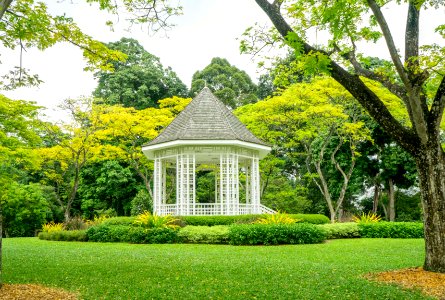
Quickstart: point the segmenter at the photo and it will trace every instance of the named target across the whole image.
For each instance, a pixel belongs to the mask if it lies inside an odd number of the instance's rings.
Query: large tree
[[[306,1],[301,0],[291,1],[275,0],[272,4],[267,0],[255,0],[268,16],[285,42],[297,51],[300,59],[308,65],[327,72],[353,95],[384,130],[403,148],[414,157],[417,167],[424,211],[425,245],[426,252],[424,268],[431,271],[445,272],[445,158],[441,138],[441,123],[445,105],[444,48],[436,44],[432,45],[420,46],[419,37],[427,33],[420,30],[419,22],[422,11],[443,5],[442,1],[425,1],[421,0],[389,1],[372,0],[360,1],[339,0],[333,1],[316,0]],[[391,73],[369,71],[360,63],[358,46],[360,41],[376,41],[383,37],[392,60]],[[403,101],[411,122],[409,126],[403,124],[395,118],[385,104],[363,81],[363,76],[378,81]],[[393,14],[404,8],[407,12],[404,44],[397,47],[382,8],[391,4]],[[330,33],[329,40],[324,47],[312,46],[307,39],[306,30],[311,27]],[[441,25],[435,29],[441,36],[445,37],[445,26]],[[362,21],[366,16],[370,17],[368,24]],[[392,80],[394,72],[400,80]],[[284,1],[288,3],[286,9],[282,9]],[[400,47],[405,49],[405,54],[399,52]],[[347,70],[346,65],[352,66],[354,70]]]
[[[249,103],[253,103],[257,101],[256,92],[257,88],[247,73],[230,64],[227,60],[223,58],[216,57],[211,60],[211,63],[202,70],[195,72],[192,79],[191,88],[191,96],[194,96],[202,90],[206,86],[222,101],[228,106],[235,108]]]
[[[142,109],[150,107],[158,107],[158,100],[174,96],[186,96],[188,92],[184,84],[170,68],[164,68],[160,62],[159,58],[146,51],[136,40],[129,38],[123,38],[119,41],[105,45],[110,49],[119,51],[128,55],[126,61],[118,61],[112,62],[114,71],[99,71],[95,75],[98,79],[98,85],[93,93],[94,96],[102,98],[105,103],[111,105],[121,104],[125,107],[133,107],[137,109]]]

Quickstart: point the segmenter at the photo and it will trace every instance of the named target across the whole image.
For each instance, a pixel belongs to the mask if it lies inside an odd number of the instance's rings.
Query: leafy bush
[[[44,231],[39,233],[38,237],[43,240],[64,241],[87,241],[88,239],[87,237],[86,230],[69,230],[71,231],[64,230],[60,230],[58,231]]]
[[[381,219],[381,217],[374,213],[370,212],[368,212],[368,214],[363,213],[359,216],[355,216],[351,219],[355,222],[358,223],[376,223],[380,221]]]
[[[81,217],[77,216],[72,218],[67,221],[65,221],[64,226],[66,230],[84,230],[88,228],[88,225]]]
[[[211,226],[222,225],[243,224],[247,224],[252,223],[256,221],[261,218],[267,218],[273,215],[265,214],[254,215],[249,215],[227,216],[183,216],[177,217],[181,220],[184,221],[186,225],[199,226]],[[330,223],[329,218],[323,215],[315,214],[289,214],[288,217],[296,220],[294,222],[303,222],[315,224],[321,224]]]
[[[35,236],[37,231],[41,229],[46,220],[47,217],[51,217],[50,205],[46,199],[44,189],[44,187],[39,184],[32,183],[28,185],[21,184],[13,182],[3,190],[0,205],[2,209],[3,223],[3,232],[8,237],[16,237]]]
[[[284,213],[278,213],[274,214],[269,214],[256,220],[254,223],[259,224],[294,224],[301,221],[300,219],[295,219]]]
[[[146,211],[153,211],[153,202],[147,191],[145,190],[146,189],[138,191],[138,192],[131,202],[131,215],[136,216],[145,212]]]
[[[424,238],[424,233],[423,224],[415,222],[380,222],[378,223],[359,223],[358,225],[361,237],[366,238]]]
[[[64,224],[62,223],[54,223],[52,220],[52,222],[42,225],[42,231],[45,232],[49,233],[54,232],[60,231],[64,230]]]
[[[136,218],[137,217],[114,217],[110,218],[107,218],[100,223],[100,224],[109,225],[127,225],[129,226],[133,224]]]
[[[118,242],[141,243],[155,243],[159,244],[164,243],[173,243],[178,241],[178,233],[176,229],[170,228],[149,228],[120,225],[108,225],[103,224],[91,227],[86,232],[89,241],[98,242]]]
[[[228,243],[228,239],[229,227],[222,225],[211,226],[213,227],[205,226],[187,226],[180,229],[178,234],[179,238],[182,243],[193,243],[216,244],[224,244]]]
[[[176,219],[170,215],[162,216],[152,214],[148,211],[145,211],[145,212],[137,216],[133,224],[139,226],[141,226],[147,228],[176,228],[179,226],[175,224]]]
[[[318,214],[291,214],[290,216],[295,219],[299,219],[302,222],[313,224],[326,224],[330,223],[330,219],[324,215]]]
[[[317,226],[310,224],[298,223],[300,224],[269,224],[265,225],[261,224],[252,224],[248,225],[244,224],[230,226],[228,238],[229,238],[229,243],[233,245],[261,245],[296,244],[305,244],[320,243],[325,240],[325,232]]]
[[[360,237],[360,233],[359,228],[357,223],[353,223],[351,222],[349,223],[341,223],[327,224],[319,225],[317,226],[325,232],[327,240],[328,239],[353,238],[358,238]]]
[[[86,223],[88,227],[89,227],[101,224],[105,222],[109,217],[105,215],[100,215],[102,216],[94,216],[93,220],[87,220]]]

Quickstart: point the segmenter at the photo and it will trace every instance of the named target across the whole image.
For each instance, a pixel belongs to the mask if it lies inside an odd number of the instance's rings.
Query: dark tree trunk
[[[445,273],[445,164],[443,152],[439,141],[434,145],[429,145],[421,150],[416,160],[419,177],[421,194],[424,214],[425,252],[426,251],[424,266],[425,270]]]
[[[395,199],[394,184],[392,178],[388,179],[388,210],[389,220],[390,222],[394,222],[395,220]]]
[[[379,200],[380,196],[380,186],[377,182],[374,186],[374,190],[373,205],[373,210],[372,210],[374,214],[376,214],[378,209]]]

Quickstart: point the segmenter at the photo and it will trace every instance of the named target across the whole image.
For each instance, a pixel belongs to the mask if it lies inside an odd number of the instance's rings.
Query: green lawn
[[[195,245],[180,244],[170,245],[140,245],[105,243],[56,242],[39,240],[35,238],[4,239],[4,283],[38,283],[80,292],[84,299],[288,299],[429,299],[416,292],[409,291],[393,286],[369,282],[361,277],[364,273],[419,266],[423,263],[424,243],[422,239],[361,239],[333,240],[324,244],[287,246],[257,246]]]

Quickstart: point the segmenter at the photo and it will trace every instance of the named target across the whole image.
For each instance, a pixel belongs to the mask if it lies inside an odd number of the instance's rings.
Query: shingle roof
[[[150,146],[178,140],[237,140],[262,145],[267,145],[252,134],[222,102],[213,95],[209,88],[205,87],[167,127],[154,139],[144,146]]]

